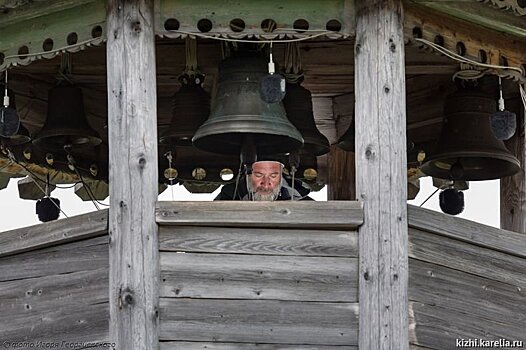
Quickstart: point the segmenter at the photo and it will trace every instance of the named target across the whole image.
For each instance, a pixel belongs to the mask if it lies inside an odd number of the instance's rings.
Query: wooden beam
[[[357,22],[355,52],[356,180],[357,184],[357,198],[364,203],[364,224],[359,227],[359,247],[360,257],[359,280],[359,349],[398,349],[405,350],[409,349],[408,332],[407,298],[408,280],[408,252],[406,148],[406,123],[403,18],[402,4],[400,0],[379,0],[371,1],[359,0],[357,4]]]
[[[109,218],[110,272],[110,338],[118,349],[141,350],[158,348],[158,303],[159,265],[157,227],[155,220],[155,204],[157,197],[157,158],[155,41],[153,26],[153,0],[109,0],[107,22],[109,31],[107,49],[109,142],[110,154],[110,202],[111,206]]]
[[[516,114],[517,118],[517,130],[515,134],[506,144],[511,153],[518,158],[522,166],[520,172],[515,175],[501,179],[500,184],[500,228],[507,230],[517,232],[522,234],[526,234],[526,172],[525,168],[526,164],[526,151],[525,147],[526,139],[526,135],[524,126],[525,114],[523,105],[519,96],[506,101],[506,108]]]
[[[241,227],[283,227],[337,229],[352,229],[362,224],[363,220],[362,204],[355,201],[335,201],[325,202],[303,201],[251,202],[227,201],[203,202],[162,202],[157,202],[157,222],[161,225],[186,225]],[[317,215],[313,216],[314,211]]]
[[[58,220],[4,232],[0,233],[0,257],[7,255],[19,254],[19,253],[54,245],[57,245],[102,235],[107,233],[108,225],[108,209],[95,212],[89,213],[72,217],[65,220]]]

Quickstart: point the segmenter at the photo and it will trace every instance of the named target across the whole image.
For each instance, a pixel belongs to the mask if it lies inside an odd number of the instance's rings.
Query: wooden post
[[[359,279],[359,349],[392,349],[403,350],[409,348],[408,333],[408,231],[406,195],[407,189],[405,79],[402,0],[357,0],[357,23],[355,49],[355,66],[356,168],[357,198],[364,203],[364,223],[359,229],[360,274]]]
[[[525,133],[524,123],[525,113],[520,97],[517,96],[512,99],[506,100],[506,109],[516,113],[517,119],[517,129],[516,133],[506,144],[509,150],[518,158],[521,163],[521,169],[519,173],[515,175],[501,179],[500,196],[500,224],[501,228],[519,233],[526,234],[526,173],[525,168],[526,164]]]
[[[157,227],[155,219],[155,205],[157,198],[157,131],[155,45],[153,14],[153,0],[109,0],[107,18],[107,58],[110,183],[109,245],[110,257],[110,341],[116,343],[116,349],[139,350],[158,348],[158,289],[159,269]]]
[[[328,180],[328,190],[327,194],[328,200],[356,200],[355,168],[355,156],[354,152],[348,152],[341,149],[334,145],[333,145],[328,156],[329,158],[328,165],[329,163]]]

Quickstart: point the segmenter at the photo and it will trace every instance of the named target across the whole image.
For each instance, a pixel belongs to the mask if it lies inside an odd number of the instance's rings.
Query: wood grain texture
[[[359,272],[360,328],[359,348],[364,349],[408,349],[407,294],[408,275],[407,266],[407,226],[406,123],[403,14],[401,1],[393,0],[363,1],[357,1],[357,23],[355,53],[356,180],[357,188],[357,198],[364,203],[364,223],[359,229],[360,268]]]
[[[22,252],[45,247],[88,238],[107,233],[108,225],[108,210],[103,210],[81,215],[65,219],[22,228],[0,233],[0,257],[7,255],[17,254]]]
[[[354,152],[345,151],[335,145],[333,145],[328,156],[328,185],[327,194],[328,200],[356,200],[356,187],[355,174],[356,170],[355,163],[355,156]]]
[[[47,341],[57,340],[76,341],[82,339],[91,341],[95,339],[107,339],[108,331],[108,267],[90,271],[82,271],[59,275],[50,275],[43,277],[26,279],[0,283],[0,326],[3,340],[15,341],[26,340],[36,341],[40,340]]]
[[[467,242],[471,244],[514,255],[521,257],[526,258],[526,241],[523,235],[517,233],[496,228],[460,218],[447,215],[419,207],[408,205],[409,222],[409,226],[416,229],[433,233],[437,235]]]
[[[333,201],[329,202],[297,201],[257,202],[224,201],[216,201],[212,202],[158,202],[156,212],[157,221],[159,225],[188,225],[211,226],[244,227],[272,227],[342,229],[352,229],[362,224],[363,220],[362,204],[354,201]],[[313,211],[317,215],[312,215]]]
[[[118,349],[135,350],[158,349],[158,285],[159,273],[157,227],[155,220],[155,204],[158,194],[157,174],[158,170],[157,130],[155,42],[153,16],[153,0],[109,0],[107,7],[107,28],[108,33],[107,52],[108,115],[110,180],[110,200],[111,208],[109,217],[110,255],[110,337]]]
[[[357,271],[358,259],[317,257],[262,256],[260,255],[179,253],[163,252],[160,257],[161,278],[160,297],[223,299],[262,299],[312,301],[357,302]]]
[[[177,226],[159,226],[159,243],[161,251],[201,252],[218,253],[256,254],[265,255],[302,256],[352,257],[358,257],[358,236],[356,231],[307,230],[295,229],[277,229],[214,227]]]
[[[255,349],[262,350],[358,350],[358,346],[330,346],[308,345],[294,345],[272,344],[250,343],[230,343],[208,342],[187,342],[182,341],[178,342],[160,342],[160,350],[202,350],[206,349],[213,350],[251,350]]]
[[[357,321],[358,305],[351,303],[325,303],[257,300],[225,300],[160,298],[161,319],[160,340],[166,341],[173,340],[199,341],[210,342],[245,342],[326,345],[357,345]]]
[[[449,309],[432,305],[411,301],[409,304],[410,340],[412,344],[438,349],[455,349],[456,339],[474,339],[497,340],[501,338],[512,340],[519,340],[526,341],[526,336],[524,332],[524,325],[505,326],[499,323],[498,321],[472,317],[469,313],[464,313]]]
[[[493,331],[501,330],[510,328],[521,329],[526,325],[526,294],[521,287],[497,281],[454,269],[413,259],[409,259],[409,300],[452,310],[466,315],[465,317],[475,320],[482,319],[495,321],[499,324]]]
[[[486,248],[480,247],[460,241],[431,234],[426,232],[410,229],[409,240],[409,257],[456,269],[505,283],[518,286],[522,288],[526,288],[526,259]]]
[[[108,303],[94,303],[59,305],[43,313],[28,311],[23,314],[15,314],[7,320],[2,320],[2,327],[5,321],[8,327],[2,328],[2,340],[13,342],[20,341],[41,342],[55,342],[62,343],[62,341],[75,342],[87,342],[108,341]],[[22,347],[27,349],[30,347]]]
[[[0,282],[49,276],[49,275],[68,274],[73,272],[95,270],[108,267],[108,248],[107,237],[103,236],[82,241],[60,245],[0,258]]]

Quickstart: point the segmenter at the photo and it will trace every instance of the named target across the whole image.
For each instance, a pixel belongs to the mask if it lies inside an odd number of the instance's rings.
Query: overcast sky
[[[499,180],[479,182],[470,182],[470,189],[465,192],[465,211],[458,216],[489,225],[499,227]],[[7,188],[0,191],[0,232],[16,228],[32,225],[39,223],[35,210],[36,201],[19,199],[17,184],[18,179],[12,179]],[[73,189],[57,189],[50,195],[60,199],[62,209],[68,217],[96,210],[95,206],[90,202],[84,202],[74,194]],[[220,189],[212,194],[191,194],[181,186],[177,185],[164,191],[160,196],[159,200],[176,200],[212,200]],[[436,188],[432,187],[431,178],[421,178],[421,189],[417,197],[408,203],[415,205],[420,205]],[[438,192],[422,207],[440,211],[438,203]],[[326,200],[326,188],[311,195],[315,200]],[[102,202],[108,204],[108,199]],[[63,213],[59,218],[64,218]]]

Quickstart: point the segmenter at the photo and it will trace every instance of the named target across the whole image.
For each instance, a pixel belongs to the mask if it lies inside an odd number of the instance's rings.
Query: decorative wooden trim
[[[490,4],[495,7],[497,7],[504,11],[511,12],[518,16],[525,16],[526,14],[526,7],[524,6],[521,7],[519,4],[519,1],[515,0],[474,0],[483,3]]]
[[[401,0],[359,0],[357,4],[357,29],[355,45],[355,111],[356,143],[356,195],[364,204],[364,224],[359,227],[359,255],[360,259],[359,282],[359,349],[396,349],[405,350],[409,349],[407,307],[408,269],[407,183],[406,142],[405,69],[404,61],[403,12]]]
[[[457,53],[457,45],[464,45],[466,57],[481,63],[480,54],[482,50],[487,58],[486,63],[493,65],[503,65],[503,60],[507,60],[507,65],[523,69],[522,74],[516,71],[496,69],[492,72],[507,78],[526,83],[526,38],[513,37],[468,22],[427,7],[408,1],[404,1],[405,12],[404,35],[407,43],[431,52],[432,49],[413,39],[419,37],[434,43],[439,37],[443,42],[440,46]]]
[[[156,217],[158,225],[186,225],[244,227],[274,227],[336,229],[354,229],[363,223],[363,211],[361,202],[351,201],[331,201],[327,202],[299,201],[253,202],[239,201],[215,201],[213,202],[157,202]]]
[[[27,65],[36,60],[43,58],[52,58],[64,52],[77,52],[85,49],[90,46],[98,46],[104,43],[106,35],[105,17],[106,13],[105,0],[83,0],[72,3],[71,0],[65,4],[52,4],[46,9],[42,7],[44,2],[0,13],[0,72],[15,65]],[[18,56],[26,54],[28,56]]]
[[[110,340],[116,344],[117,349],[138,350],[158,348],[158,317],[159,259],[157,229],[155,218],[155,204],[158,194],[157,172],[158,168],[157,132],[155,36],[153,26],[153,0],[108,0],[108,29],[110,33],[107,44],[109,148],[110,178],[110,200],[111,206],[109,218],[110,283],[109,287],[110,313]]]
[[[193,33],[216,37],[240,39],[245,38],[258,38],[264,40],[276,40],[288,38],[306,38],[314,34],[332,30],[328,25],[329,21],[338,21],[342,28],[326,34],[327,39],[341,39],[354,35],[355,28],[354,1],[348,0],[335,0],[313,1],[291,0],[287,1],[275,0],[260,1],[256,0],[239,2],[227,9],[224,3],[213,0],[203,0],[199,2],[192,0],[157,0],[156,7],[155,27],[156,34],[162,37],[177,38],[185,38],[189,33]],[[308,21],[308,30],[317,32],[294,31],[294,24],[296,20]],[[262,30],[263,22],[269,18],[275,21],[276,27],[273,31]],[[232,20],[237,20],[245,27],[234,31],[231,24]],[[210,27],[202,26],[206,22]]]
[[[0,257],[8,255],[16,254],[46,247],[85,239],[105,234],[108,229],[108,209],[50,222],[0,233]]]
[[[455,217],[418,207],[408,205],[409,222],[409,226],[424,231],[460,240],[476,245],[526,258],[526,236],[517,233],[496,228],[460,218]]]

